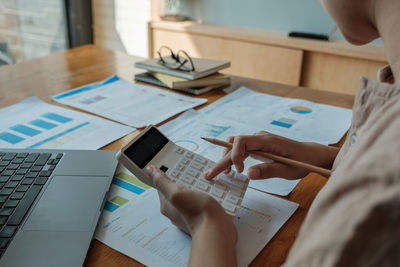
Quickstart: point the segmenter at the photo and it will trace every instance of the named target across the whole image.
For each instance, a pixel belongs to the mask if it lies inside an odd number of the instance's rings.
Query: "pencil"
[[[309,170],[323,175],[327,177],[331,176],[331,171],[327,169],[323,168],[310,164],[291,159],[261,151],[246,151],[250,154],[256,155],[276,161],[282,163],[293,166],[298,167],[304,168]],[[213,144],[224,147],[228,148],[232,148],[232,144],[224,141],[213,138],[201,137],[204,140]]]
[[[268,218],[269,219],[271,219],[271,216],[267,214],[256,210],[245,206],[241,205],[242,208],[247,210],[258,214]]]

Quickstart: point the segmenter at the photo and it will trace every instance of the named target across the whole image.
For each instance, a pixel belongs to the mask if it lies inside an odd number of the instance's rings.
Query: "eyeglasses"
[[[177,70],[181,71],[190,72],[195,70],[195,67],[193,62],[190,56],[184,50],[180,50],[176,53],[174,53],[172,49],[166,46],[161,46],[157,52],[159,56],[158,64],[164,66],[169,69],[173,70]]]

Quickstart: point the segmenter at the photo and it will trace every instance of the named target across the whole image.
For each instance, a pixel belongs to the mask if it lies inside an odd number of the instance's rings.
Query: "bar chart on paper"
[[[113,185],[110,192],[112,196],[107,200],[113,204],[105,204],[113,208],[112,212],[106,208],[101,217],[94,237],[109,246],[139,261],[148,266],[186,266],[189,257],[190,249],[190,237],[171,224],[170,220],[159,212],[159,203],[157,191],[153,189],[149,189],[139,195],[114,184]]]
[[[291,128],[297,121],[293,119],[285,118],[281,118],[277,120],[274,120],[269,124],[285,128]]]
[[[62,115],[50,112],[46,112],[48,113],[40,114],[38,118],[33,119],[25,124],[17,124],[10,126],[7,130],[0,133],[0,139],[8,143],[12,144],[16,144],[23,141],[28,137],[33,137],[51,129],[55,128],[61,124],[72,121],[73,119],[62,116]],[[44,140],[36,144],[32,145],[27,148],[34,148],[42,143],[49,142],[50,140]],[[61,136],[67,133],[65,131],[57,135]],[[71,128],[70,131],[74,131]]]
[[[158,195],[156,189],[149,189],[139,195],[132,193],[130,194],[137,197],[127,202],[121,197],[122,187],[113,185],[116,195],[109,198],[114,204],[121,206],[112,212],[103,212],[95,234],[95,238],[116,250],[131,257],[147,266],[164,267],[176,267],[188,265],[191,243],[191,238],[172,224],[169,219],[161,214]],[[239,235],[237,247],[238,259],[238,266],[248,266],[253,259],[265,246],[296,209],[298,205],[294,203],[262,193],[256,190],[250,189],[246,193],[243,206],[234,221]]]
[[[238,123],[222,121],[217,118],[209,119],[210,118],[194,110],[188,110],[177,118],[161,126],[160,129],[165,134],[176,144],[189,150],[197,153],[214,161],[218,161],[222,154],[223,148],[211,144],[200,138],[203,137],[210,137],[225,140],[230,136],[241,134],[254,134],[256,130],[249,127],[240,127]]]
[[[244,125],[257,127],[258,131],[263,130],[278,135],[299,141],[306,142],[315,142],[326,145],[337,143],[343,136],[350,127],[352,115],[352,110],[338,107],[315,103],[303,99],[299,99],[280,97],[256,92],[244,87],[243,87],[223,97],[204,108],[198,112],[230,122],[243,123]]]
[[[137,199],[141,195],[147,191],[151,187],[142,182],[131,173],[127,170],[124,167],[120,166],[116,173],[115,177],[113,179],[111,188],[109,194],[108,199],[105,204],[104,209],[109,212],[113,212],[133,199]]]
[[[47,149],[97,149],[131,132],[134,128],[122,125],[90,115],[66,109],[45,103],[36,97],[30,97],[14,105],[0,109],[0,115],[2,118],[0,125],[0,147],[6,148]]]
[[[95,237],[106,244],[128,255],[134,253],[134,258],[151,266],[185,266],[190,252],[190,237],[183,233],[175,227],[171,225],[170,221],[159,212],[159,203],[157,191],[139,180],[134,175],[121,165],[119,165],[112,183],[105,206],[96,231]]]
[[[105,203],[105,205],[104,209],[110,212],[112,212],[119,208],[121,206],[122,206],[128,202],[129,202],[129,200],[123,197],[117,195]]]
[[[105,80],[80,87],[60,94],[53,97],[53,100],[83,110],[91,112],[124,124],[140,128],[152,124],[157,124],[181,112],[205,103],[208,99],[200,98],[194,98],[152,87],[141,85],[126,81],[117,76],[112,76]]]

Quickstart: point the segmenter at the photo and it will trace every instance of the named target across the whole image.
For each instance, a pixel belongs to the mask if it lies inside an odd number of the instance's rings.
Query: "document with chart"
[[[139,128],[144,127],[151,124],[155,125],[185,110],[198,106],[207,102],[207,99],[201,98],[194,98],[148,86],[141,85],[123,80],[117,76],[113,76],[103,81],[83,86],[52,97],[55,101],[84,110],[127,125]]]
[[[210,159],[217,162],[221,159],[224,149],[223,147],[217,146],[206,141],[200,138],[205,136],[226,140],[229,136],[246,135],[254,135],[259,129],[252,125],[234,121],[227,121],[218,117],[208,116],[194,110],[188,110],[177,118],[161,126],[160,130],[170,138],[176,144]],[[271,193],[281,195],[288,195],[298,183],[301,180],[289,180],[278,178],[272,178],[264,180],[251,180],[249,186]],[[243,173],[246,174],[249,167],[262,162],[255,159],[248,157],[245,161],[245,169]]]
[[[221,159],[224,148],[209,143],[201,139],[202,136],[226,140],[229,136],[246,135],[255,135],[258,131],[263,130],[295,140],[320,143],[325,145],[338,142],[346,132],[350,126],[352,114],[351,110],[342,108],[319,104],[299,99],[285,98],[255,92],[243,87],[198,111],[188,110],[177,118],[159,128],[176,144],[188,149],[217,162]],[[273,178],[262,180],[251,180],[249,186],[271,193],[281,195],[286,195],[290,193],[300,180],[289,180],[278,178]],[[249,157],[245,162],[245,172],[251,166],[262,162]]]
[[[229,122],[234,121],[255,127],[259,130],[263,130],[298,141],[307,142],[314,142],[326,145],[339,142],[350,126],[352,117],[352,110],[344,108],[321,104],[319,104],[301,99],[280,97],[256,92],[242,86],[241,88],[200,110],[201,113],[222,119]]]
[[[148,266],[164,267],[187,266],[190,254],[191,238],[171,223],[169,219],[161,214],[157,191],[144,184],[125,168],[120,165],[116,172],[103,213],[97,227],[95,238],[116,250]],[[239,236],[237,247],[238,266],[247,266],[265,246],[296,210],[298,204],[265,194],[252,189],[248,189],[245,196],[240,210],[235,220]]]
[[[100,118],[80,112],[75,111],[48,104],[36,97],[32,96],[14,105],[0,109],[0,117],[2,118],[0,122],[0,147],[5,148],[18,148],[31,149],[35,148],[46,149],[86,149],[93,150],[98,149],[122,137],[135,130],[133,127],[126,126]]]

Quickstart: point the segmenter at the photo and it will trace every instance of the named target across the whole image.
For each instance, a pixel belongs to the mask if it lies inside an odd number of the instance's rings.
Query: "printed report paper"
[[[337,143],[347,131],[351,122],[352,112],[348,109],[319,104],[304,100],[280,97],[255,92],[243,87],[198,111],[191,110],[187,111],[177,118],[161,126],[160,130],[178,145],[204,156],[216,162],[221,159],[224,148],[209,143],[201,139],[201,137],[210,137],[225,140],[230,136],[245,135],[255,135],[258,131],[263,130],[295,140],[305,142],[313,142],[325,144]],[[281,195],[286,195],[290,193],[300,180],[289,180],[278,178],[272,178],[263,180],[251,180],[249,186],[271,193]],[[245,174],[250,166],[261,163],[262,162],[249,157],[245,162]]]
[[[2,118],[0,122],[0,147],[5,148],[18,148],[31,149],[35,148],[44,149],[84,149],[93,150],[98,149],[126,135],[135,130],[135,128],[129,127],[84,113],[48,104],[36,97],[32,96],[14,105],[0,109],[0,117]]]
[[[353,112],[349,109],[316,103],[300,99],[280,97],[262,93],[255,92],[245,87],[244,86],[200,110],[201,113],[216,117],[228,121],[234,121],[255,127],[259,130],[263,130],[298,141],[305,142],[314,142],[326,145],[339,142],[350,126]]]
[[[177,266],[187,266],[190,253],[191,238],[171,223],[169,219],[160,213],[159,201],[157,191],[144,184],[131,173],[120,165],[113,180],[111,189],[95,234],[95,238],[116,250],[148,266],[172,267]],[[298,204],[275,197],[249,188],[246,193],[239,213],[235,220],[239,238],[237,246],[237,252],[238,266],[247,266],[265,246],[269,241],[297,209]]]
[[[161,126],[160,130],[172,140],[176,144],[210,159],[216,162],[220,160],[223,154],[224,148],[210,143],[200,138],[206,136],[226,140],[229,136],[244,135],[253,135],[258,131],[257,127],[234,121],[228,121],[212,116],[207,116],[195,110],[188,110],[177,118]],[[280,178],[271,178],[264,180],[251,180],[249,186],[271,193],[281,195],[288,195],[300,180],[288,180]],[[251,166],[262,162],[249,157],[245,160],[245,169],[243,173],[247,174],[247,169]]]
[[[190,97],[149,86],[141,85],[123,80],[117,76],[113,76],[103,81],[83,86],[57,95],[53,97],[55,101],[93,113],[127,125],[139,128],[152,124],[157,124],[185,110],[198,106],[207,102],[207,99]]]

